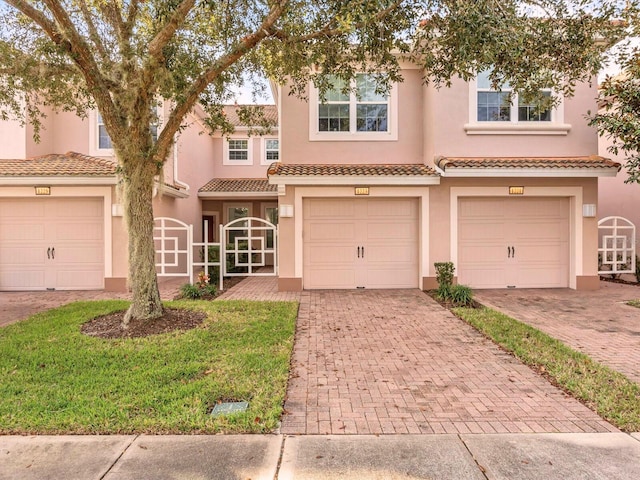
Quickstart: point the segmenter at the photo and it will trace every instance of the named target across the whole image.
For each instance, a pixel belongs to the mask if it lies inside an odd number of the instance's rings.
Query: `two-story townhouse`
[[[337,84],[322,100],[311,84],[308,104],[288,95],[287,86],[281,86],[277,99],[281,116],[281,161],[269,169],[269,181],[278,187],[280,211],[279,288],[283,290],[326,288],[435,288],[434,262],[453,261],[459,282],[477,288],[566,287],[583,290],[598,289],[596,204],[598,177],[615,176],[620,165],[598,155],[597,132],[587,125],[584,115],[595,107],[596,84],[579,84],[573,97],[563,99],[554,108],[544,111],[519,99],[516,91],[510,104],[507,84],[496,92],[484,73],[471,83],[456,79],[450,88],[437,89],[423,83],[421,70],[410,64],[403,65],[404,82],[394,86],[388,95],[377,94],[366,74],[358,76],[353,86],[359,93],[344,94]]]
[[[110,140],[97,112],[91,112],[86,120],[71,113],[47,111],[39,142],[33,141],[33,127],[14,121],[1,122],[0,134],[0,290],[91,289],[125,290],[127,275],[127,236],[120,201],[119,179]],[[269,135],[249,137],[236,114],[237,106],[227,106],[224,111],[238,130],[228,140],[220,134],[211,134],[203,120],[204,112],[197,108],[186,120],[186,125],[164,167],[162,181],[158,180],[153,202],[154,216],[175,218],[194,227],[194,239],[203,239],[203,221],[207,219],[209,240],[215,240],[218,224],[240,216],[255,215],[277,221],[275,187],[267,184],[266,173],[269,162],[277,160],[279,154],[277,126]],[[276,106],[266,106],[266,116],[277,124]],[[170,254],[164,259],[178,264],[184,260]],[[159,106],[158,117],[162,122],[164,109]]]

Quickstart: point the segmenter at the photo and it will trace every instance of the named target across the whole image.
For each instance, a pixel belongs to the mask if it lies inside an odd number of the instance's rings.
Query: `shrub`
[[[436,295],[442,300],[449,300],[451,297],[451,291],[453,284],[453,278],[455,270],[454,264],[451,262],[436,262],[434,265],[436,272],[436,277],[438,284]]]
[[[217,293],[217,286],[209,283],[210,277],[204,271],[199,273],[197,282],[194,284],[184,284],[181,288],[181,294],[183,298],[194,299],[199,299],[205,297],[215,297]]]
[[[473,294],[472,290],[469,286],[463,285],[452,285],[449,292],[451,301],[458,307],[469,307],[473,305]]]
[[[636,254],[636,263],[635,274],[636,280],[639,284],[640,282],[640,256],[639,258]]]

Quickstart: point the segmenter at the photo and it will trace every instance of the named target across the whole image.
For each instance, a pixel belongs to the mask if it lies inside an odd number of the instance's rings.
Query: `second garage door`
[[[393,288],[418,288],[418,201],[413,198],[337,199],[312,198],[304,200],[304,224],[303,228],[304,248],[304,289]]]
[[[0,290],[33,290],[56,289],[61,290],[84,289],[102,289],[104,284],[103,198],[2,198],[0,202]]]
[[[569,198],[465,198],[458,201],[458,282],[476,288],[536,288],[567,287],[569,282]]]

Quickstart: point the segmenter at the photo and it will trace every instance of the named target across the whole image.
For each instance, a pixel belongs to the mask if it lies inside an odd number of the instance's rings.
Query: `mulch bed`
[[[616,283],[629,285],[640,286],[640,283],[626,280],[619,278],[614,278],[607,276],[600,276],[600,280],[612,283]]]
[[[121,311],[95,318],[82,325],[81,332],[90,336],[108,339],[129,338],[134,338],[143,337],[180,330],[181,331],[192,329],[200,325],[206,317],[206,313],[187,309],[181,309],[165,308],[163,317],[151,320],[131,320],[127,329],[122,329],[122,321],[126,311]]]

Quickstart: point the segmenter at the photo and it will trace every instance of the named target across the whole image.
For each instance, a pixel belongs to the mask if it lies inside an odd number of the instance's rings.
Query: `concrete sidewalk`
[[[208,436],[0,436],[0,479],[132,480],[147,479],[237,479],[241,480],[382,479],[544,479],[548,480],[621,479],[640,478],[640,434],[607,433],[561,434],[499,434],[350,436],[220,435]]]

